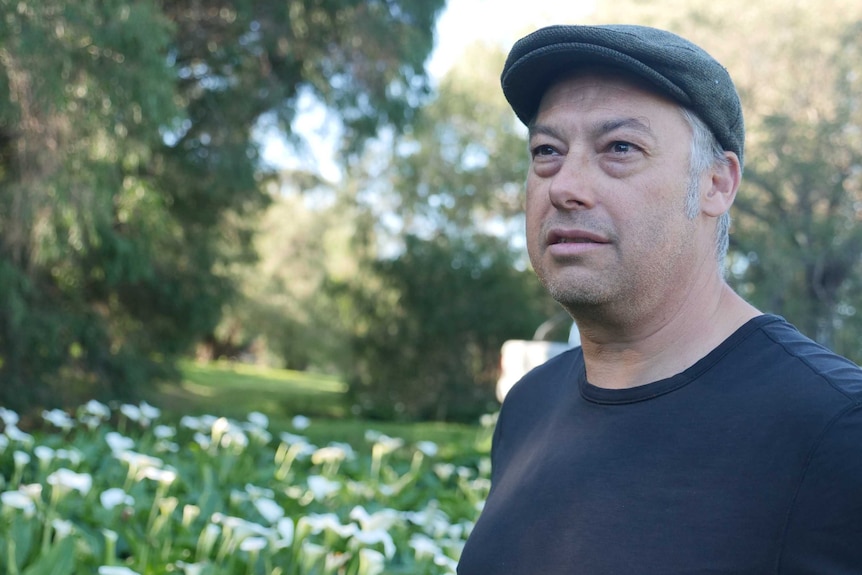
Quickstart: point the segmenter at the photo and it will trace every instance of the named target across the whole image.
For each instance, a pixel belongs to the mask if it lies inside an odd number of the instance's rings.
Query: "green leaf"
[[[21,575],[69,575],[73,573],[74,567],[74,540],[72,536],[68,536],[57,544],[53,545],[51,549],[46,555],[42,556],[26,570]]]

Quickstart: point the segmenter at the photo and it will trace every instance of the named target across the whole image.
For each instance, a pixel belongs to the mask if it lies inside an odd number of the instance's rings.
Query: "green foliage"
[[[437,444],[426,437],[413,440],[367,428],[352,444],[333,440],[342,437],[322,420],[286,428],[275,428],[263,412],[249,413],[239,419],[213,415],[178,418],[146,403],[110,406],[91,401],[73,411],[47,410],[22,431],[17,413],[0,408],[0,572],[11,575],[95,573],[262,575],[313,575],[402,573],[435,575],[454,572],[458,556],[489,486],[490,464],[487,441],[494,418],[486,417],[482,426],[460,427]],[[311,441],[312,434],[322,439],[320,445]]]
[[[862,56],[857,40],[862,29],[859,22],[832,27],[839,40],[836,46],[809,47],[805,52],[789,51],[787,64],[818,81],[800,83],[781,105],[764,115],[752,117],[754,153],[746,171],[745,185],[736,204],[738,213],[734,247],[745,259],[734,279],[743,291],[763,309],[784,315],[812,338],[861,363],[862,353],[859,349],[859,320],[854,317],[862,307],[862,296],[858,288],[862,280],[862,228],[858,225],[862,198],[862,138],[858,127],[862,122],[860,99]]]
[[[494,403],[494,385],[498,376],[500,346],[508,338],[528,338],[548,314],[547,303],[532,272],[516,270],[512,252],[496,238],[473,236],[469,241],[439,235],[428,241],[408,235],[405,250],[398,258],[378,260],[371,265],[374,280],[351,286],[357,293],[352,293],[355,332],[349,384],[352,400],[363,412],[376,417],[466,420],[473,419]]]
[[[428,91],[423,64],[432,44],[432,26],[442,2],[318,1],[181,1],[83,0],[79,2],[0,0],[0,340],[0,403],[20,407],[40,402],[56,403],[84,389],[92,396],[130,397],[156,377],[176,377],[172,362],[205,336],[213,334],[226,305],[238,296],[232,267],[254,257],[251,240],[258,215],[270,199],[264,192],[254,129],[265,115],[289,132],[300,93],[309,93],[330,106],[344,118],[345,150],[359,151],[361,142],[382,126],[402,126],[408,122],[413,105]]]

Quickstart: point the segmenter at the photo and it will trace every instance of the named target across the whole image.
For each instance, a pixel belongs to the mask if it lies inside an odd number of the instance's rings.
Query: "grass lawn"
[[[435,422],[401,423],[363,420],[351,415],[346,399],[346,385],[332,376],[227,362],[200,363],[189,361],[182,364],[183,378],[180,385],[164,385],[157,387],[147,400],[175,416],[211,414],[242,420],[253,410],[266,414],[270,419],[272,429],[278,431],[292,431],[291,420],[296,414],[311,418],[312,425],[301,433],[317,444],[325,444],[331,441],[345,441],[355,445],[364,441],[365,432],[370,429],[410,441],[431,440],[442,447],[480,443],[487,444],[487,433],[478,426]]]

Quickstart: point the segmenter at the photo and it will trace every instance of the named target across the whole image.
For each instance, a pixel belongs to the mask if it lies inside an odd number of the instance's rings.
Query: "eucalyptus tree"
[[[345,372],[356,409],[374,416],[468,420],[495,407],[494,384],[499,375],[500,347],[506,339],[530,338],[538,325],[558,310],[528,268],[522,244],[523,179],[529,159],[523,131],[496,86],[504,55],[500,47],[478,44],[470,47],[454,68],[440,80],[435,98],[420,110],[415,121],[406,132],[377,142],[351,165],[351,178],[343,192],[357,212],[356,240],[366,246],[358,260],[359,267],[349,281],[332,282],[333,296],[345,314],[341,322],[350,328],[351,352]]]
[[[230,266],[254,256],[250,248],[255,222],[267,202],[255,130],[264,117],[289,135],[300,96],[310,94],[342,118],[345,155],[359,153],[362,141],[383,126],[402,127],[410,122],[414,105],[430,90],[423,64],[433,45],[433,25],[443,0],[237,0],[229,3],[221,0],[0,0],[0,325],[0,400],[9,405],[59,401],[66,391],[125,395],[156,377],[171,376],[174,360],[216,327],[223,306],[237,294]]]

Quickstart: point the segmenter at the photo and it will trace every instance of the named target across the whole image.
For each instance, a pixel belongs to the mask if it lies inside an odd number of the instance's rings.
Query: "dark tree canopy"
[[[256,215],[267,204],[253,131],[264,114],[274,115],[282,129],[289,130],[299,94],[307,92],[334,109],[344,121],[344,150],[353,152],[382,126],[401,127],[410,121],[411,110],[428,90],[423,64],[433,44],[433,25],[443,1],[397,0],[233,0],[138,1],[132,0],[0,0],[0,375],[0,403],[14,407],[61,401],[63,394],[85,389],[90,393],[129,396],[137,386],[171,373],[174,359],[214,328],[224,305],[235,295],[229,266],[251,257],[250,240]]]

